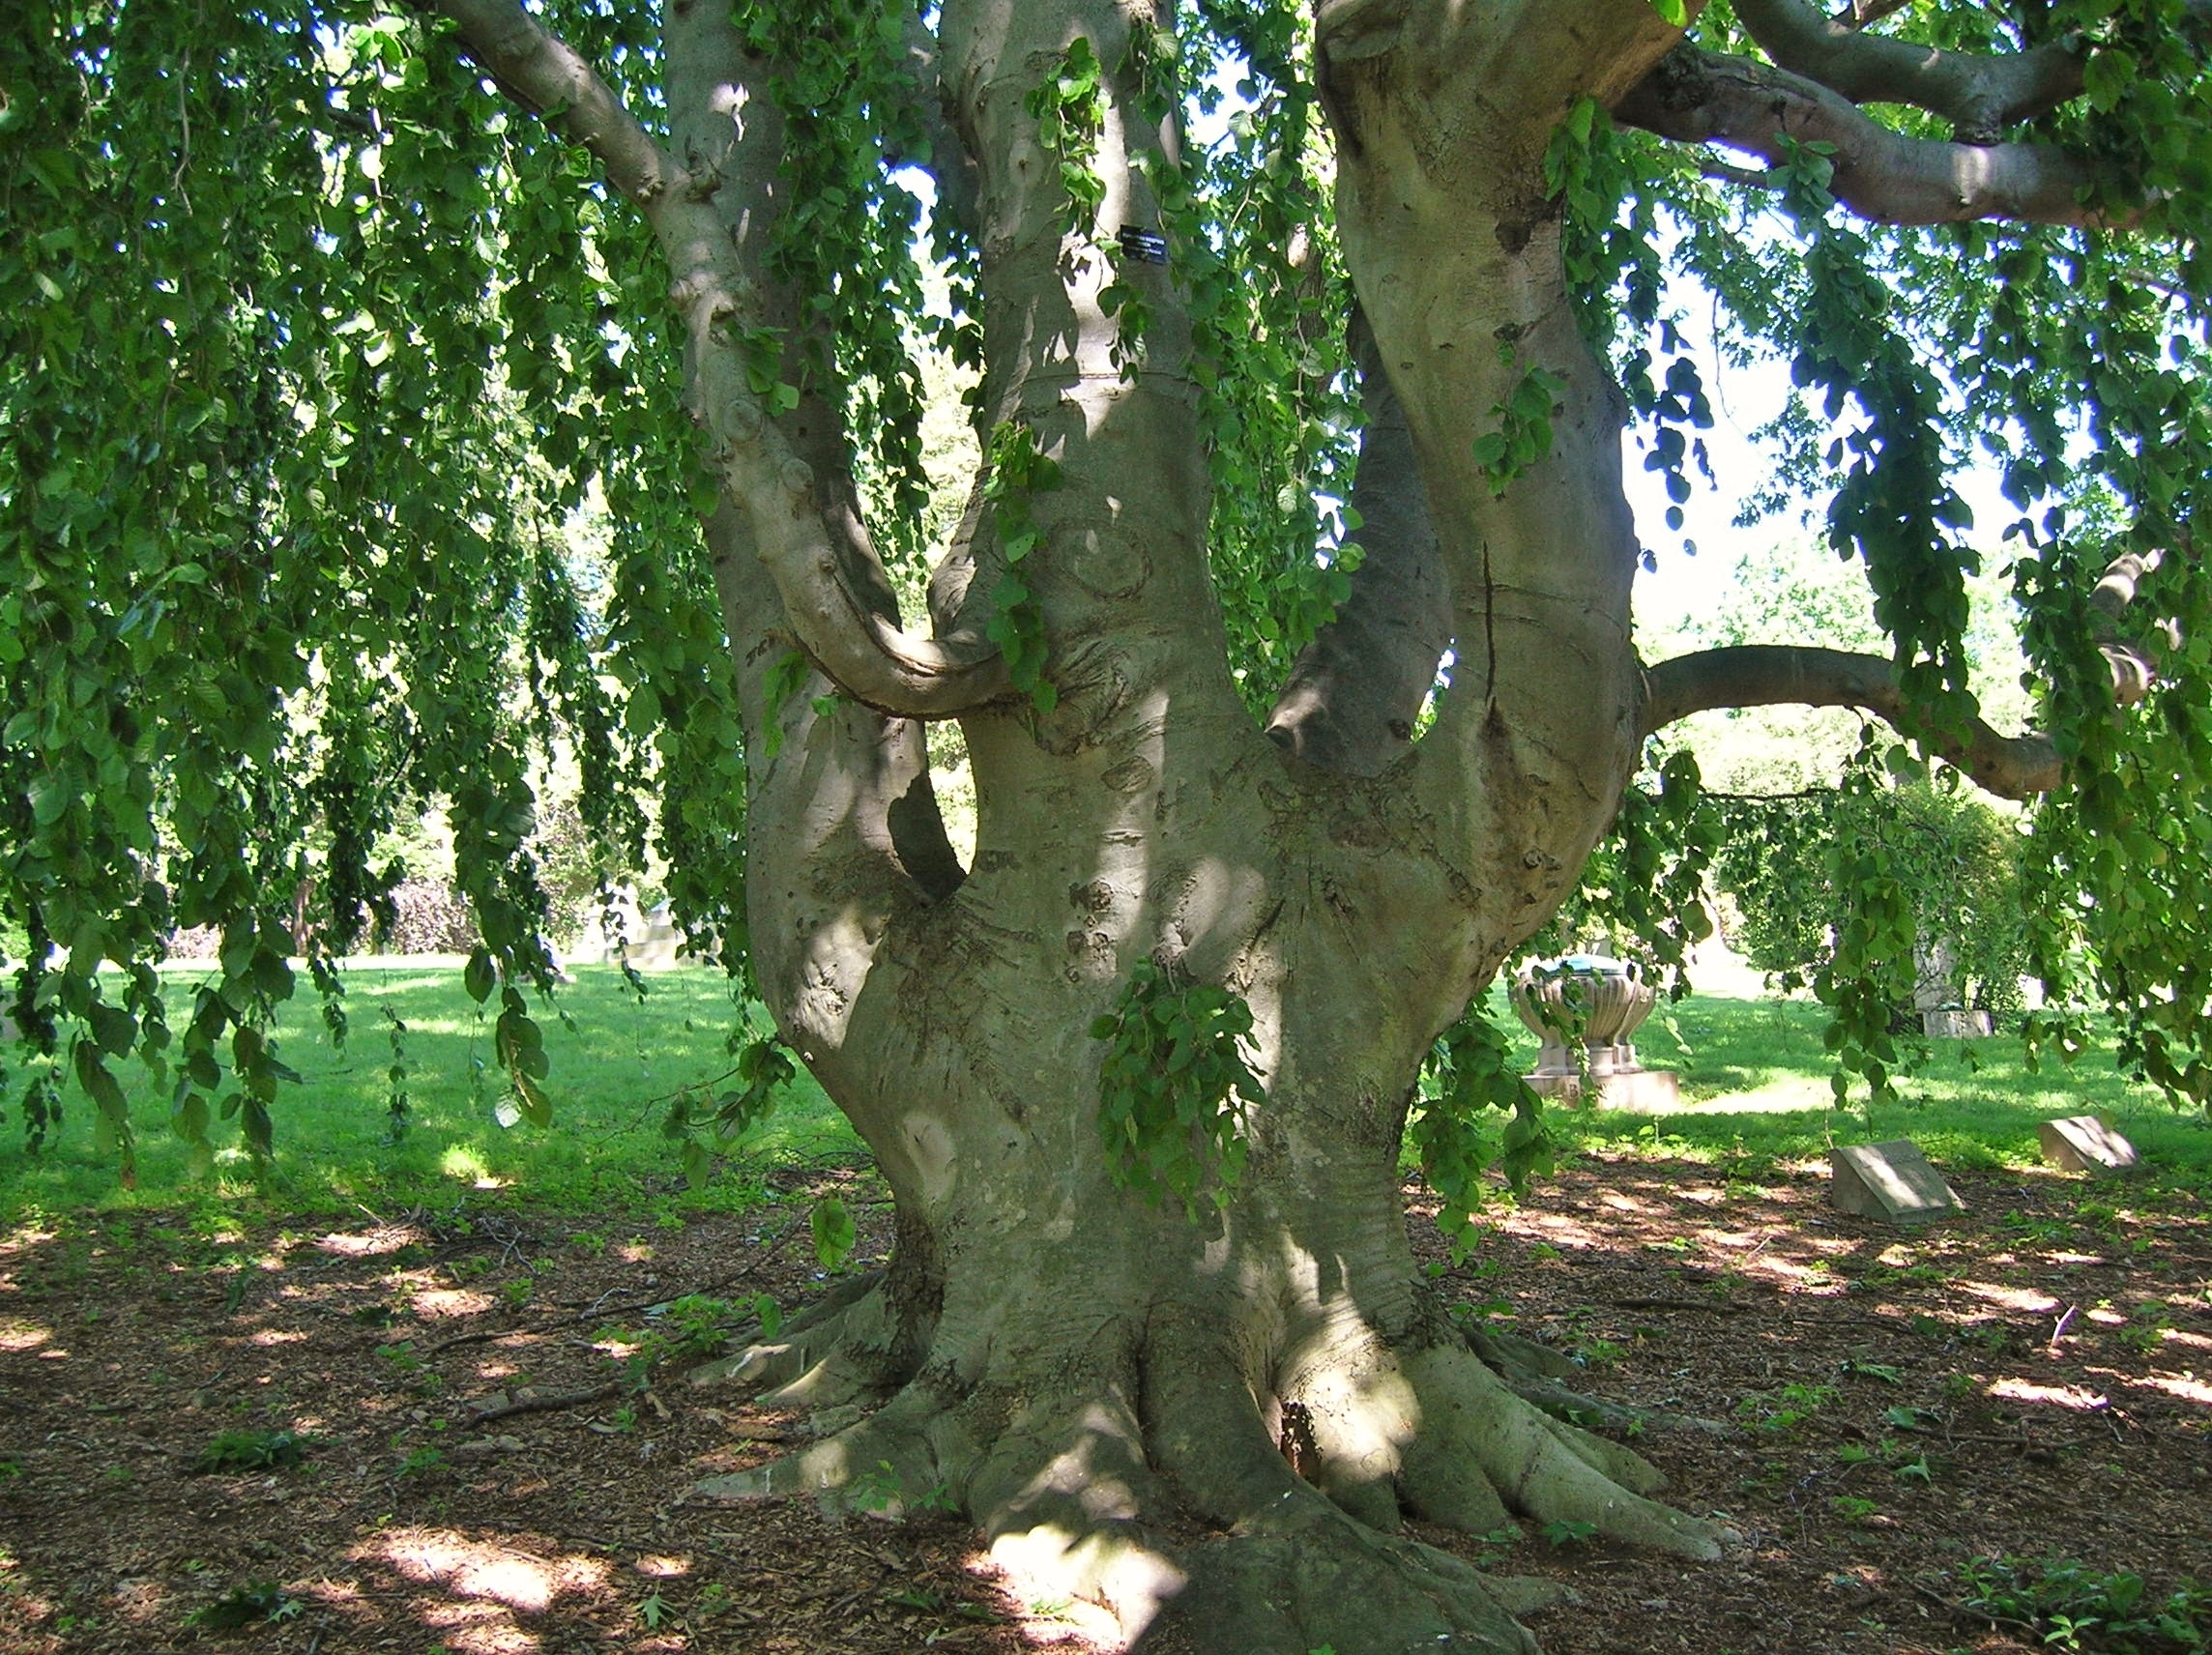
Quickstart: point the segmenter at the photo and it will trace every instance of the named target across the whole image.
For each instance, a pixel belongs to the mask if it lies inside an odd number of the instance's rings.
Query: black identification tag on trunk
[[[1163,236],[1124,224],[1119,231],[1119,246],[1124,256],[1134,260],[1163,266],[1168,262],[1167,241]]]

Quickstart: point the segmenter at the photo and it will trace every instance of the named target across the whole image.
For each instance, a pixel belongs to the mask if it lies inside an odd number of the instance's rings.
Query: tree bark
[[[845,436],[820,395],[777,418],[749,391],[731,325],[792,325],[766,256],[783,191],[764,77],[714,7],[670,9],[667,145],[647,141],[567,50],[500,0],[449,0],[474,50],[501,58],[596,149],[660,232],[686,334],[691,400],[723,491],[706,529],[739,672],[751,780],[748,889],[753,973],[780,1030],[869,1144],[898,1205],[896,1252],[886,1275],[721,1370],[787,1407],[870,1410],[800,1454],[702,1491],[734,1499],[808,1490],[837,1499],[886,1466],[904,1499],[952,1498],[977,1521],[1019,1592],[1073,1600],[1142,1648],[1181,1628],[1206,1649],[1531,1650],[1513,1615],[1537,1596],[1399,1534],[1408,1514],[1482,1534],[1515,1512],[1709,1558],[1717,1531],[1649,1500],[1658,1476],[1641,1458],[1540,1411],[1478,1356],[1416,1277],[1398,1196],[1404,1115],[1424,1054],[1563,891],[1615,805],[1633,759],[1641,685],[1626,630],[1635,544],[1617,479],[1618,398],[1573,330],[1539,161],[1552,120],[1577,95],[1617,97],[1674,38],[1643,0],[1498,6],[1470,22],[1357,3],[1324,7],[1323,43],[1347,166],[1345,242],[1375,333],[1376,469],[1427,501],[1402,517],[1416,553],[1414,620],[1344,655],[1395,654],[1384,718],[1416,697],[1447,634],[1462,665],[1434,735],[1383,782],[1296,761],[1254,726],[1232,682],[1205,555],[1209,503],[1187,322],[1170,274],[1110,262],[1116,229],[1158,221],[1146,165],[1168,164],[1178,134],[1150,115],[1128,50],[1142,0],[946,0],[933,62],[973,173],[990,419],[1023,425],[1061,477],[1025,503],[1042,535],[1021,566],[1046,622],[1053,706],[1010,699],[961,630],[1005,561],[979,508],[936,585],[937,641],[904,633],[861,522]],[[1267,1097],[1247,1118],[1248,1164],[1202,1224],[1120,1186],[1099,1127],[1099,1045],[1088,1032],[1143,961],[1242,996]],[[1075,225],[1027,101],[1080,35],[1106,70],[1094,222]],[[1529,364],[1564,385],[1550,455],[1497,494],[1468,444]],[[914,715],[960,716],[981,806],[972,866],[950,864]],[[1113,278],[1143,284],[1153,320],[1137,341],[1101,301]],[[794,647],[813,670],[796,695],[769,694]]]

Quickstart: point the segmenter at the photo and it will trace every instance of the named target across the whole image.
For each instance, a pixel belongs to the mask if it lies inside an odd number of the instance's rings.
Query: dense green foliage
[[[1100,1081],[1100,1126],[1118,1180],[1156,1201],[1172,1196],[1195,1216],[1204,1200],[1223,1204],[1244,1167],[1246,1113],[1266,1100],[1246,1056],[1254,1022],[1248,1002],[1217,986],[1179,981],[1155,963],[1139,964],[1114,1012],[1096,1020],[1090,1033],[1105,1045]]]
[[[206,1161],[218,1116],[264,1156],[286,1066],[265,1030],[295,990],[293,922],[304,888],[315,911],[308,967],[335,1031],[346,1021],[336,957],[361,938],[407,869],[379,851],[396,825],[440,806],[482,943],[469,974],[517,1115],[544,1119],[547,889],[530,845],[556,768],[574,770],[597,880],[660,859],[679,917],[742,972],[745,749],[699,520],[712,504],[688,423],[666,271],[639,217],[568,146],[472,66],[444,22],[367,0],[212,13],[169,0],[25,0],[0,18],[0,932],[23,938],[11,1009],[26,1039],[7,1090],[35,1143],[73,1080],[130,1169],[131,1115],[111,1064],[134,1053],[156,1071],[177,1133]],[[2070,1050],[2096,1003],[2119,1016],[2126,1059],[2165,1088],[2212,1098],[2212,830],[2195,801],[2212,772],[2212,585],[2192,547],[2212,450],[2203,388],[2212,114],[2203,28],[2181,0],[1917,7],[1909,24],[1932,44],[1990,50],[2079,34],[2087,44],[2087,94],[2031,122],[2026,135],[2093,156],[2115,229],[1869,226],[1835,203],[1833,158],[1806,145],[1754,185],[1578,103],[1548,158],[1586,328],[1618,370],[1647,460],[1678,503],[1706,468],[1711,409],[1679,316],[1710,305],[1724,352],[1788,361],[1801,393],[1772,430],[1775,490],[1823,501],[1829,545],[1863,567],[1911,709],[1905,736],[1938,742],[1970,720],[1968,575],[2005,547],[2038,718],[2067,765],[2066,787],[2029,809],[2021,850],[2028,957],[2054,996],[2030,1036]],[[1331,160],[1306,9],[1284,0],[1199,0],[1131,47],[1159,114],[1180,102],[1208,135],[1150,179],[1189,314],[1213,500],[1209,563],[1236,672],[1257,709],[1344,594],[1360,526],[1346,508],[1358,406],[1344,341],[1351,297],[1330,222]],[[901,7],[846,0],[826,8],[739,7],[787,131],[792,211],[776,228],[775,273],[798,296],[792,334],[747,336],[753,390],[776,412],[819,392],[866,439],[856,468],[891,559],[928,553],[919,418],[932,357],[976,365],[975,253],[949,214],[924,215]],[[1670,965],[1699,930],[1692,897],[1727,828],[1784,853],[1784,813],[1714,815],[1680,760],[1630,801],[1575,915],[1643,934]],[[1844,1065],[1883,1087],[1891,976],[1914,931],[1909,857],[1877,846],[1827,857],[1838,946],[1819,980]],[[540,10],[653,131],[666,109],[655,9],[551,2]],[[1086,44],[1030,108],[1074,210],[1088,194],[1100,60]],[[1553,379],[1532,362],[1477,448],[1499,489],[1548,451]],[[152,968],[174,927],[220,926],[220,971],[172,1028]],[[1012,553],[1047,463],[1011,425],[992,432],[989,496]],[[1037,706],[1054,696],[1042,626],[1009,567],[996,634]],[[2081,598],[2120,548],[2166,552],[2126,617],[2093,625]],[[2114,717],[2099,625],[2162,662],[2149,701]],[[2014,520],[1974,527],[1953,479],[1970,456],[2001,468]],[[1725,3],[1693,20],[1699,44],[1751,50]],[[1132,369],[1148,324],[1129,284],[1118,319]],[[1851,810],[1894,796],[1848,781]]]
[[[1716,881],[1739,912],[1738,948],[1752,965],[1790,989],[1809,985],[1833,967],[1837,941],[1869,956],[1895,1008],[1908,1006],[1923,989],[1935,1004],[1970,1006],[2000,1013],[2019,1009],[2019,980],[2027,968],[2027,902],[2022,880],[2020,836],[2010,819],[1957,784],[1956,772],[1943,771],[1944,786],[1923,781],[1895,785],[1880,779],[1832,795],[1728,801],[1722,810],[1732,827],[1717,857]],[[1838,893],[1865,891],[1878,882],[1895,888],[1904,934],[1882,937],[1877,947],[1852,931],[1873,925],[1863,895],[1848,910]]]

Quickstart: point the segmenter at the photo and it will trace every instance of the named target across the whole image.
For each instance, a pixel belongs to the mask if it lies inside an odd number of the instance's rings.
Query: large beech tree
[[[534,1014],[551,978],[528,838],[546,755],[574,763],[607,867],[662,853],[677,899],[872,1147],[898,1204],[894,1262],[737,1365],[793,1406],[870,1405],[843,1433],[713,1493],[732,1497],[875,1479],[951,1494],[1028,1589],[1101,1605],[1139,1644],[1179,1624],[1210,1650],[1522,1649],[1526,1592],[1398,1533],[1407,1515],[1484,1533],[1514,1512],[1707,1559],[1726,1536],[1658,1502],[1644,1460],[1555,1415],[1523,1352],[1461,1332],[1412,1268],[1398,1174],[1409,1130],[1453,1216],[1493,1160],[1536,1160],[1541,1132],[1470,1000],[1575,891],[1676,961],[1710,828],[1683,760],[1638,786],[1646,740],[1695,710],[1772,701],[1855,706],[1984,788],[2028,798],[2045,1043],[2071,1048],[2089,1003],[2118,1014],[2128,1061],[2195,1099],[2206,1089],[2207,597],[2192,524],[2212,456],[2201,389],[2207,25],[2197,0],[948,0],[918,13],[895,0],[13,1],[0,23],[0,911],[30,938],[13,1093],[36,1136],[73,1080],[127,1160],[131,1122],[109,1064],[135,1051],[169,1078],[175,1129],[203,1149],[225,1115],[263,1151],[284,1071],[267,1037],[303,887],[316,892],[315,984],[342,1024],[335,964],[395,878],[369,851],[397,814],[443,801],[485,944],[469,970],[523,1115],[549,1110]],[[1699,479],[1706,389],[1671,307],[1695,303],[1722,346],[1793,364],[1770,475],[1728,484],[1821,501],[1835,548],[1865,566],[1889,657],[1790,639],[1644,663],[1630,643],[1631,587],[1681,552],[1641,544],[1623,494],[1624,450],[1684,499]],[[1888,1084],[1882,973],[1910,956],[1910,895],[1875,853],[1837,861],[1850,911],[1823,980],[1846,1073]],[[2040,728],[1992,730],[1966,688],[1965,571],[1998,547],[2014,565]],[[932,353],[969,367],[982,465],[946,544],[930,546],[920,366]],[[221,971],[171,1027],[150,968],[174,925],[222,926]],[[967,866],[942,827],[923,736],[957,721],[980,805]],[[1973,528],[1948,479],[1970,459],[2000,469],[2017,522]],[[737,1124],[762,1104],[758,1083],[701,1112]],[[587,516],[607,524],[603,558],[568,549]]]

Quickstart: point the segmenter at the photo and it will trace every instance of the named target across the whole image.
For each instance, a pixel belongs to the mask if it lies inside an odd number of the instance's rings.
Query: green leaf
[[[839,1198],[830,1195],[816,1202],[809,1214],[809,1225],[817,1260],[827,1269],[841,1268],[857,1242],[857,1225]]]
[[[466,991],[473,1000],[480,1003],[488,1002],[497,984],[497,974],[488,950],[480,945],[471,952],[464,968],[463,980]]]

